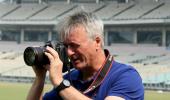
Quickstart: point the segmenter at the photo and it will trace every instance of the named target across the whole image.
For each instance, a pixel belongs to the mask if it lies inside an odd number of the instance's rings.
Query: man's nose
[[[74,48],[69,47],[68,46],[67,51],[68,56],[71,56],[76,52],[72,49]]]

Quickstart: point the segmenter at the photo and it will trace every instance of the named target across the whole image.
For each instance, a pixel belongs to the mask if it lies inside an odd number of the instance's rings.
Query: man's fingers
[[[45,53],[45,54],[48,58],[50,62],[53,60],[54,60],[54,58],[50,53],[46,52]]]
[[[58,53],[52,48],[48,46],[46,48],[46,52],[50,53],[54,58],[59,58]]]

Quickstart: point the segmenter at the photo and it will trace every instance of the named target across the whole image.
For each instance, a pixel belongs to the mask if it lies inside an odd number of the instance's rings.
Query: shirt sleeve
[[[108,93],[107,96],[116,96],[121,97],[127,100],[139,100],[139,98],[141,98],[143,94],[143,87],[142,80],[140,76],[137,71],[133,70],[128,70],[128,71],[121,73],[121,74],[116,81],[112,82],[111,84],[111,88],[110,88]]]
[[[44,97],[43,95],[43,100],[62,100],[62,99],[54,89],[49,92],[45,93]]]

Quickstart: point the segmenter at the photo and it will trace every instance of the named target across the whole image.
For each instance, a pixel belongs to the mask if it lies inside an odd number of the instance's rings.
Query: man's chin
[[[74,65],[76,69],[81,70],[85,67],[80,63],[75,63],[77,64],[72,64]]]
[[[82,64],[78,61],[74,61],[76,62],[73,62],[73,65],[76,67],[78,67]]]

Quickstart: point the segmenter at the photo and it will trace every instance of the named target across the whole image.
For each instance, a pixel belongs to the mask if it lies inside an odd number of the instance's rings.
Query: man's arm
[[[121,97],[113,96],[108,96],[104,99],[107,100],[126,100],[122,98]]]
[[[27,96],[27,100],[42,100],[42,94],[44,86],[46,74],[47,69],[46,71],[46,69],[42,67],[40,68],[41,67],[32,66],[32,67],[34,71],[36,76],[34,82],[31,87],[29,91]]]
[[[42,94],[44,86],[44,81],[41,81],[37,79],[35,79],[34,83],[32,85],[32,87],[31,87],[27,97],[27,100],[42,100]]]

